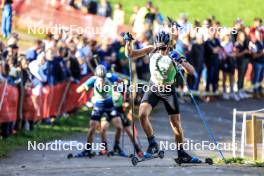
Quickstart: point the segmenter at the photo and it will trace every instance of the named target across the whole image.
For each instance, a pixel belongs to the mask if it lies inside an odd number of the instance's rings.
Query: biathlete
[[[120,88],[117,86],[115,91],[114,89],[112,94],[114,106],[117,111],[120,115],[122,122],[122,123],[124,130],[128,136],[130,140],[134,146],[136,153],[139,157],[143,157],[144,154],[143,153],[141,149],[137,143],[133,138],[132,132],[132,128],[133,128],[130,122],[130,121],[127,116],[124,108],[126,108],[127,107],[123,107],[124,101],[124,99],[122,94],[121,92],[123,91],[117,90]],[[111,72],[110,74],[112,74]]]
[[[108,129],[110,121],[114,125],[116,129],[114,146],[113,151],[121,155],[125,155],[119,144],[120,144],[120,140],[122,129],[122,123],[120,117],[118,113],[115,109],[113,104],[112,95],[112,86],[114,82],[119,78],[113,75],[110,77],[106,77],[107,72],[105,67],[102,65],[98,65],[95,70],[95,76],[91,77],[87,81],[77,88],[76,92],[80,93],[85,90],[88,91],[88,89],[93,88],[94,92],[94,98],[95,100],[92,112],[91,114],[90,127],[88,131],[87,141],[87,145],[86,149],[79,154],[85,156],[90,156],[94,155],[91,149],[94,135],[99,126],[104,135]],[[103,143],[105,148],[107,148],[106,134],[105,136],[102,136]],[[106,114],[107,120],[103,122],[105,123],[101,123],[101,118]]]
[[[184,150],[182,145],[184,140],[183,135],[183,130],[181,124],[181,120],[179,107],[177,99],[177,95],[175,89],[175,77],[177,73],[177,69],[176,65],[181,65],[187,73],[195,75],[195,71],[192,65],[189,64],[186,59],[181,56],[176,52],[172,50],[171,40],[171,33],[164,31],[159,31],[155,36],[154,45],[151,45],[138,50],[132,49],[132,42],[133,38],[130,33],[125,33],[123,37],[126,42],[125,51],[127,56],[133,59],[136,59],[149,54],[150,60],[150,65],[149,63],[151,77],[149,83],[150,89],[146,92],[145,92],[140,104],[139,111],[140,122],[143,129],[147,137],[149,144],[144,156],[147,158],[150,157],[159,152],[159,148],[155,138],[151,123],[150,124],[149,117],[152,110],[156,105],[160,101],[162,101],[168,114],[170,121],[171,126],[175,136],[175,139],[178,145],[178,156],[183,162],[198,163],[202,162],[197,157],[193,157],[188,154]]]
[[[134,145],[135,149],[136,152],[139,157],[143,157],[144,154],[143,153],[140,147],[137,142],[133,140],[133,136],[131,130],[132,127],[130,121],[127,116],[126,113],[124,102],[124,98],[123,97],[122,92],[124,93],[125,90],[122,90],[118,83],[122,82],[123,80],[118,78],[118,75],[115,73],[107,73],[106,77],[109,78],[116,78],[113,80],[115,80],[114,84],[116,85],[112,90],[112,98],[115,110],[116,110],[120,117],[122,122],[123,130],[125,131],[133,145]],[[105,150],[101,150],[99,154],[104,155],[108,154],[107,139],[107,131],[105,127],[106,126],[108,125],[107,120],[108,119],[102,118],[101,119],[101,127],[104,127],[100,129],[101,137],[102,142],[106,145]],[[92,101],[89,103],[93,104],[94,105],[96,98],[97,97],[92,97]],[[91,106],[90,104],[88,105]]]

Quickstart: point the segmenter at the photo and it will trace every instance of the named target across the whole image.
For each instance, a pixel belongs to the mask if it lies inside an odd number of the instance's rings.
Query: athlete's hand
[[[172,59],[180,64],[184,61],[184,57],[179,54],[178,52],[174,51],[172,51],[169,56],[171,57],[169,58],[173,58]]]
[[[133,34],[128,33],[130,32],[124,32],[126,33],[121,33],[121,35],[126,42],[134,40],[134,39],[132,35]]]

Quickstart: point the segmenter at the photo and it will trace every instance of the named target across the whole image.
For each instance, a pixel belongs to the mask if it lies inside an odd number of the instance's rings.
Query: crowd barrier
[[[52,30],[51,26],[57,28],[70,28],[71,31],[77,33],[82,30],[79,29],[85,29],[84,34],[91,38],[111,38],[115,37],[121,33],[119,32],[129,31],[132,29],[128,26],[124,25],[118,26],[109,18],[88,14],[84,14],[80,11],[72,8],[65,4],[53,5],[48,1],[42,0],[16,0],[13,6],[13,8],[16,13],[16,25],[24,27],[31,29],[35,28],[38,34],[39,33],[43,32],[43,29],[48,29]],[[32,33],[32,30],[29,31]]]
[[[35,96],[32,92],[32,88],[25,88],[24,93],[22,107],[19,107],[19,92],[19,88],[14,86],[9,85],[5,83],[0,83],[0,123],[17,121],[15,120],[18,118],[19,108],[22,108],[23,116],[22,114],[23,119],[36,121],[39,120],[54,116],[58,116],[65,112],[69,112],[84,105],[93,94],[92,90],[78,94],[75,89],[86,80],[89,76],[82,79],[78,84],[71,82],[63,82],[53,86],[45,86],[41,88],[41,92],[39,96]],[[37,102],[37,107],[33,104],[34,98]]]

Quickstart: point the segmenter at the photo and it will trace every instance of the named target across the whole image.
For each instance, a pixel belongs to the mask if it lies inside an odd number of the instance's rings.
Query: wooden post
[[[246,114],[244,111],[243,116],[242,128],[241,139],[241,156],[240,154],[241,158],[244,158],[244,149],[245,145],[246,131]]]
[[[256,115],[253,114],[252,117],[252,135],[253,149],[253,160],[256,160],[257,158],[257,146],[256,131]]]
[[[262,120],[262,161],[264,161],[264,120]]]
[[[236,138],[236,118],[237,110],[235,109],[233,109],[233,123],[232,138],[232,148],[233,152],[231,153],[233,153],[233,157],[236,157],[236,144],[235,146]]]

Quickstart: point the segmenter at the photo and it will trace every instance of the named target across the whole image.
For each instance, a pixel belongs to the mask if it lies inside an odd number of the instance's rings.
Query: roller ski
[[[182,158],[176,158],[174,159],[177,164],[177,165],[181,166],[183,164],[206,164],[211,165],[213,164],[213,160],[210,158],[205,158],[205,160],[201,160],[195,157],[193,157],[191,161],[190,159],[189,161]]]
[[[158,148],[158,144],[157,143],[153,143],[155,144],[152,144],[148,147],[147,152],[144,153],[143,157],[140,157],[142,158],[133,155],[131,159],[132,165],[135,166],[137,165],[137,163],[145,161],[150,160],[157,158],[163,159],[164,157],[164,151],[160,151]]]
[[[176,158],[174,159],[177,164],[178,165],[180,166],[182,164],[199,164],[206,163],[210,165],[214,164],[213,163],[213,160],[211,158],[207,158],[203,161],[196,157],[193,157],[188,154],[183,150],[180,150],[178,154],[178,158]]]
[[[96,152],[92,152],[88,150],[85,150],[81,152],[76,154],[71,153],[70,152],[67,156],[68,159],[75,158],[86,158],[84,157],[92,158],[96,156]]]

